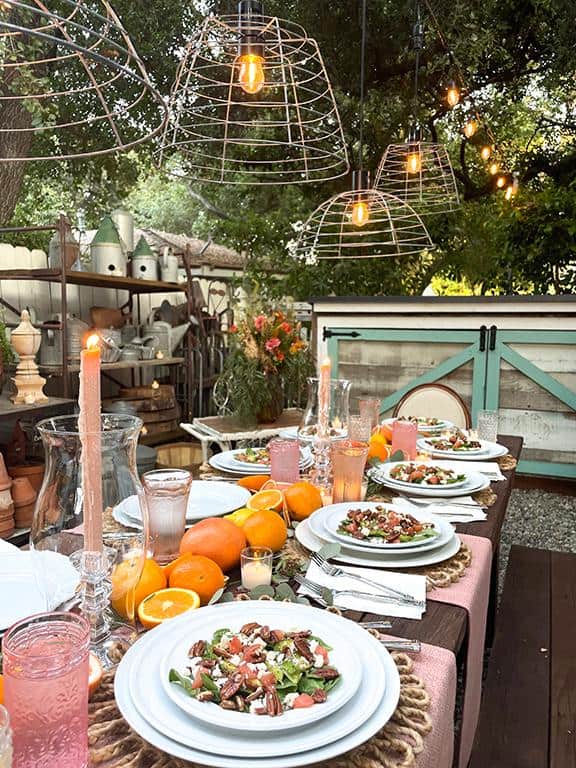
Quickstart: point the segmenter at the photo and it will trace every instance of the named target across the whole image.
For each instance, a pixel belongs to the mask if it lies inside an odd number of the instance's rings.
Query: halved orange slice
[[[93,652],[89,652],[89,676],[88,680],[89,692],[90,697],[97,689],[101,683],[104,671],[101,662]]]
[[[255,494],[247,501],[246,506],[249,509],[254,511],[267,510],[275,510],[277,511],[282,509],[284,499],[283,494],[281,491],[275,488],[270,488],[268,489],[259,491]]]
[[[155,627],[164,621],[177,616],[187,611],[199,608],[201,603],[199,595],[195,591],[186,589],[173,587],[164,589],[153,593],[141,602],[138,609],[138,617],[143,626],[148,629]]]

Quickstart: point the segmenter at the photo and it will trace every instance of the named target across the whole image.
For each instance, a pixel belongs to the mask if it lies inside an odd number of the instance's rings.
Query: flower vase
[[[268,404],[262,407],[256,414],[256,419],[257,423],[272,423],[278,420],[282,413],[284,408],[284,391],[281,377],[277,374],[265,374],[266,380],[266,387],[270,396]]]

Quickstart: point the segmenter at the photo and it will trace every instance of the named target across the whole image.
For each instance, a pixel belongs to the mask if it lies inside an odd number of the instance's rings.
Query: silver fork
[[[340,596],[346,596],[397,605],[411,605],[415,607],[422,608],[426,607],[424,601],[418,601],[413,599],[409,602],[404,599],[389,595],[380,595],[352,590],[335,590],[315,583],[297,574],[294,578],[298,583],[318,597],[326,603],[325,596],[326,592],[330,595],[332,602]]]
[[[351,573],[346,572],[337,566],[333,565],[323,558],[317,553],[313,553],[311,557],[312,561],[317,565],[328,575],[334,577],[347,577],[368,585],[393,596],[400,598],[407,602],[414,603],[416,602],[412,595],[381,584],[366,577]]]

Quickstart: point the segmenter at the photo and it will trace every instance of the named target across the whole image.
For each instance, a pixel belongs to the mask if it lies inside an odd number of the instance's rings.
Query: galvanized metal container
[[[95,272],[106,275],[115,276],[126,276],[127,272],[127,257],[123,251],[118,232],[114,223],[110,216],[105,216],[102,220],[101,224],[91,244],[92,267]]]
[[[158,280],[158,261],[156,256],[143,236],[142,235],[131,258],[131,269],[132,277],[143,280]]]

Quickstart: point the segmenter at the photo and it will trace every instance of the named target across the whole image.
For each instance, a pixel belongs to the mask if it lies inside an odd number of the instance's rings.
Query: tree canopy
[[[202,236],[212,235],[215,240],[249,254],[248,278],[263,291],[302,298],[323,294],[388,294],[421,292],[435,275],[463,282],[477,292],[575,292],[574,264],[576,245],[576,49],[573,42],[573,8],[570,0],[421,0],[426,39],[421,68],[420,115],[430,137],[447,144],[463,201],[459,211],[427,220],[437,250],[418,258],[329,263],[309,266],[291,260],[286,246],[295,235],[295,227],[325,198],[350,186],[347,178],[316,184],[254,188],[208,185],[171,179],[154,168],[153,142],[126,153],[79,163],[28,163],[12,221],[18,224],[47,223],[62,209],[71,213],[80,206],[86,210],[89,224],[95,226],[100,215],[119,203],[126,203],[141,225]],[[410,44],[415,4],[401,0],[368,0],[364,166],[375,170],[386,145],[403,139],[410,119],[414,57]],[[334,88],[353,164],[358,162],[359,126],[360,1],[350,0],[329,4],[324,0],[266,0],[266,13],[297,21],[318,41]],[[168,95],[182,47],[207,11],[231,12],[231,2],[197,1],[183,8],[180,0],[142,2],[115,0],[114,5],[159,90]],[[518,173],[519,193],[509,202],[496,188],[478,149],[488,137],[484,125],[490,126],[506,170]],[[454,75],[454,61],[464,74],[467,90],[458,106],[450,109],[444,98],[446,84]],[[479,132],[469,141],[462,134],[462,126],[470,112],[471,96],[482,120]],[[270,271],[286,275],[282,280],[270,281]]]

